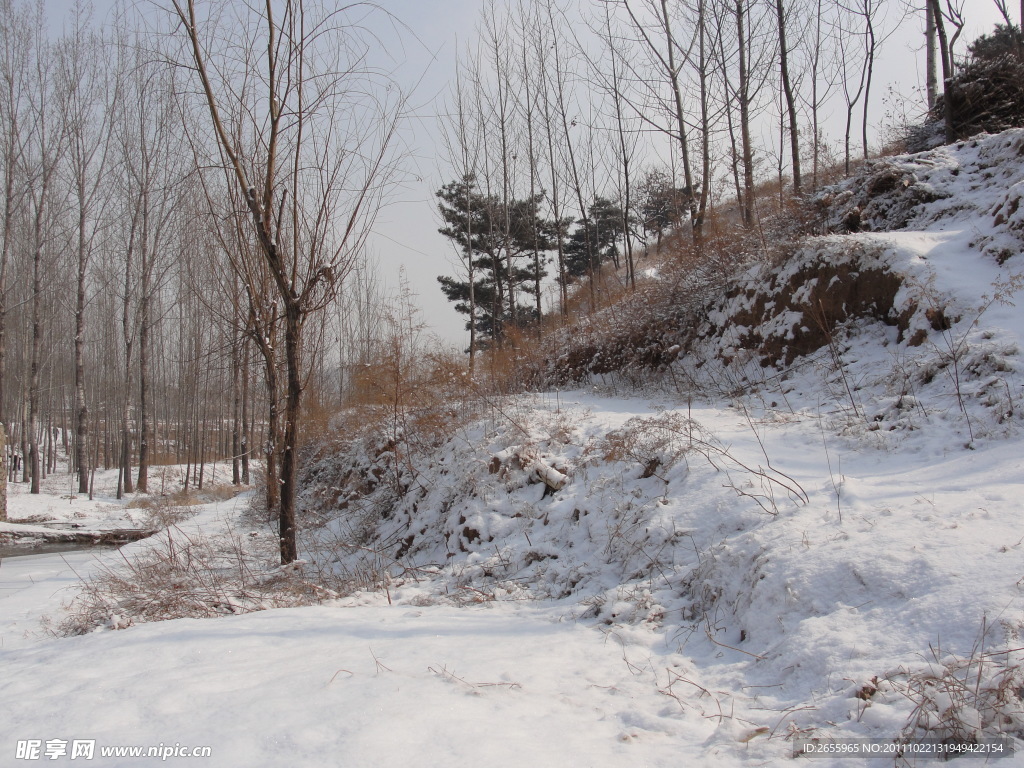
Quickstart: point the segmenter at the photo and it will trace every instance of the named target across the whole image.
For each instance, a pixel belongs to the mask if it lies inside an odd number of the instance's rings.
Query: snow
[[[638,685],[623,664],[619,647],[591,631],[513,610],[399,609],[368,607],[356,609],[312,608],[271,611],[218,621],[182,620],[106,635],[93,635],[24,652],[11,659],[20,670],[5,696],[21,703],[4,727],[25,737],[87,736],[102,743],[213,745],[213,764],[323,766],[335,755],[354,765],[400,766],[411,761],[429,765],[620,764],[663,752],[669,737],[690,730],[683,724],[635,743],[629,708]],[[35,681],[45,674],[53,681],[41,692]],[[111,655],[117,657],[117,675],[110,675]]]
[[[854,251],[904,278],[894,305],[920,307],[909,329],[924,334],[916,347],[876,317],[843,327],[833,350],[811,354],[785,369],[767,369],[742,399],[580,389],[514,397],[409,455],[353,508],[317,508],[321,526],[304,529],[303,556],[312,572],[367,573],[361,589],[321,605],[148,623],[65,638],[48,633],[70,609],[76,575],[95,573],[160,542],[132,543],[120,553],[45,555],[0,560],[0,660],[6,673],[0,711],[0,753],[9,762],[24,739],[95,739],[98,745],[210,745],[211,758],[166,760],[222,766],[420,765],[577,766],[782,765],[791,759],[794,740],[1007,734],[1016,740],[1017,755],[997,765],[1024,765],[1024,535],[1020,523],[1024,451],[1024,378],[1021,363],[1020,255],[995,257],[1017,234],[992,214],[1022,174],[1021,131],[894,162],[931,191],[913,205],[875,206],[872,222],[895,210],[900,229],[820,238],[807,247],[807,259]],[[180,529],[190,535],[247,529],[246,496],[204,504]],[[347,447],[345,455],[321,458],[320,479],[341,499],[342,475],[358,462],[377,469],[395,456]],[[12,493],[12,517],[69,514],[56,490],[48,498]],[[937,330],[924,316],[925,294],[946,312],[950,327]],[[740,380],[751,369],[738,361],[706,368]],[[84,512],[95,522],[132,513],[99,505]],[[875,765],[866,758],[819,758],[821,766]],[[770,320],[781,335],[801,321],[786,312]],[[718,307],[721,319],[743,311],[744,295]],[[336,542],[357,528],[361,549],[337,549]],[[137,758],[97,757],[97,765],[139,765]],[[737,343],[721,336],[706,343],[713,352]]]

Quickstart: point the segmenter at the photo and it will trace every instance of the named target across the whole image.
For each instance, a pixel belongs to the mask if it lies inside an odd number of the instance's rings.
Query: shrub
[[[952,114],[952,122],[957,138],[965,138],[981,132],[996,133],[1015,127],[1024,126],[1024,45],[1019,28],[1000,25],[989,35],[982,36],[969,46],[969,60],[946,85],[944,100],[948,99]],[[940,103],[936,109],[945,110],[945,103]]]

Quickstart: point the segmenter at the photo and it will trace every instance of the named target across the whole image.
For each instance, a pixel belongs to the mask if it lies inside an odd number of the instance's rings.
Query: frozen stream
[[[8,558],[27,557],[54,554],[69,554],[77,552],[88,552],[103,551],[118,548],[114,545],[88,545],[77,542],[56,542],[37,545],[0,544],[0,562]]]

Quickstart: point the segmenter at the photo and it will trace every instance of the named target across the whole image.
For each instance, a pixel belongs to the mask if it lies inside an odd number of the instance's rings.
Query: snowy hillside
[[[880,160],[818,201],[824,226],[859,230],[798,242],[787,258],[752,268],[703,314],[669,376],[684,399],[654,395],[640,399],[579,391],[523,397],[495,408],[432,452],[363,454],[364,474],[386,478],[334,520],[325,539],[336,542],[355,527],[362,548],[339,561],[345,572],[378,573],[396,603],[432,604],[554,599],[572,619],[594,622],[662,654],[679,653],[687,660],[680,717],[727,709],[745,729],[766,727],[773,742],[785,734],[816,737],[956,735],[955,719],[990,732],[1016,732],[1022,722],[1017,655],[987,655],[1017,645],[1021,625],[1021,538],[1017,528],[1022,387],[1019,353],[1024,321],[1016,304],[1024,270],[1018,203],[1024,171],[1024,132],[1014,131],[911,157]],[[935,692],[968,675],[987,684],[947,707]],[[725,403],[707,395],[717,389],[749,394]],[[671,662],[650,662],[674,680]]]
[[[795,245],[785,258],[751,267],[680,330],[675,362],[644,392],[613,391],[599,381],[568,391],[480,399],[471,418],[428,421],[430,434],[412,435],[414,424],[356,441],[342,434],[307,467],[306,577],[360,587],[323,605],[209,619],[181,619],[43,641],[8,626],[1,656],[7,673],[0,750],[25,739],[86,738],[105,744],[211,744],[216,766],[423,765],[747,766],[787,764],[797,739],[974,740],[1006,734],[1016,740],[1017,755],[999,765],[1024,764],[1024,534],[1020,521],[1024,466],[1022,340],[1024,131],[1015,131],[913,156],[879,161],[820,200],[821,225],[833,232]],[[183,528],[198,536],[205,521],[232,519],[245,539],[241,502],[213,504]],[[6,600],[24,608],[47,590],[25,578]],[[874,765],[864,758],[836,758],[821,765]],[[137,765],[128,758],[108,757],[102,765]]]

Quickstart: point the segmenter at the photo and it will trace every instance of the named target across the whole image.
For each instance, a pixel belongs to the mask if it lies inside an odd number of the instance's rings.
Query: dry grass
[[[643,467],[643,477],[662,477],[661,473],[669,469],[690,453],[702,456],[725,477],[724,485],[733,489],[739,496],[752,500],[766,513],[774,516],[779,514],[779,504],[783,496],[796,505],[803,505],[810,502],[806,492],[795,479],[772,465],[770,458],[761,444],[764,464],[743,461],[722,445],[698,423],[677,413],[665,412],[653,417],[635,417],[627,421],[622,428],[609,434],[602,443],[606,460],[635,461]],[[760,439],[754,424],[749,424],[760,445]]]
[[[236,486],[229,483],[218,483],[213,485],[206,484],[202,491],[193,488],[177,490],[157,495],[138,495],[130,500],[127,506],[130,509],[154,510],[166,507],[184,507],[229,500],[248,488],[241,486]]]
[[[993,628],[984,621],[971,653],[965,656],[944,653],[938,646],[929,648],[929,657],[923,668],[897,671],[864,687],[858,696],[865,699],[867,706],[876,692],[889,690],[910,700],[915,705],[900,735],[902,743],[923,739],[937,740],[945,744],[962,745],[976,744],[987,738],[1024,734],[1024,702],[1021,697],[1024,684],[1023,647],[994,650],[985,647]],[[1017,631],[1010,627],[1008,634],[1016,635]]]
[[[69,616],[56,629],[60,635],[80,635],[102,628],[121,629],[140,623],[181,618],[203,618],[252,612],[272,608],[315,604],[338,596],[335,591],[313,583],[303,577],[301,567],[275,567],[277,551],[272,537],[230,531],[217,537],[187,532],[173,524],[151,540],[148,548],[133,556],[122,555],[123,561],[105,565],[95,574],[83,581],[79,593],[71,603]]]

